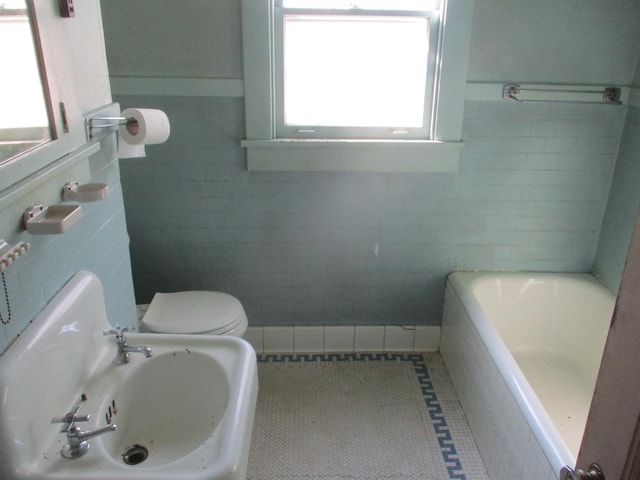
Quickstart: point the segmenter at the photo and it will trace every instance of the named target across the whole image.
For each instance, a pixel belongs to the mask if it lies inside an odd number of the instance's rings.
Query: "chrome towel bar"
[[[550,88],[524,87],[518,84],[504,84],[501,98],[521,102],[538,102],[542,101],[555,102],[590,103],[601,103],[615,105],[622,105],[621,96],[621,89],[614,87],[607,87],[601,90],[597,89],[583,89],[555,87]]]

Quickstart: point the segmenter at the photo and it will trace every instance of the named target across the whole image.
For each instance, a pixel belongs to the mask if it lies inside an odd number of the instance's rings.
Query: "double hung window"
[[[357,4],[349,0],[276,0],[274,26],[275,34],[276,138],[360,138],[395,139],[402,138],[429,139],[433,137],[432,128],[438,77],[437,60],[440,13],[438,0],[361,0]]]
[[[248,169],[253,170],[456,172],[462,146],[461,131],[473,5],[472,0],[242,0],[244,83],[246,138],[241,144],[247,149]]]

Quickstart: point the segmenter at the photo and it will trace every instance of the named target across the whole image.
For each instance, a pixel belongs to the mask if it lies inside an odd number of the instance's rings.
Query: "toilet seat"
[[[222,292],[206,291],[186,291],[170,293],[156,293],[150,303],[147,311],[141,321],[142,325],[150,331],[158,333],[203,334],[221,335],[230,334],[236,336],[242,336],[247,326],[248,321],[244,310],[240,302],[233,296]]]

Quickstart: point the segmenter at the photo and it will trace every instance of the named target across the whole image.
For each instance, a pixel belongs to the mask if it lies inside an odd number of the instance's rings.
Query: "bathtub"
[[[615,302],[615,296],[593,277],[587,274],[456,272],[449,275],[446,286],[440,349],[491,480],[521,478],[531,480],[557,478],[563,465],[574,467],[580,445]]]

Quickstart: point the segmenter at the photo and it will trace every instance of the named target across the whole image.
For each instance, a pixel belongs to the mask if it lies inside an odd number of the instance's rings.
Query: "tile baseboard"
[[[244,337],[254,348],[258,354],[267,353],[314,353],[337,352],[434,352],[439,351],[441,326],[405,325],[352,325],[348,326],[249,326]],[[137,305],[138,320],[142,319],[149,305]]]
[[[250,326],[244,337],[254,348],[258,354],[265,353],[289,353],[360,352],[368,351],[381,352],[437,352],[439,348],[441,326],[423,326],[417,325],[409,326],[387,325],[383,326],[284,326],[262,327]]]

